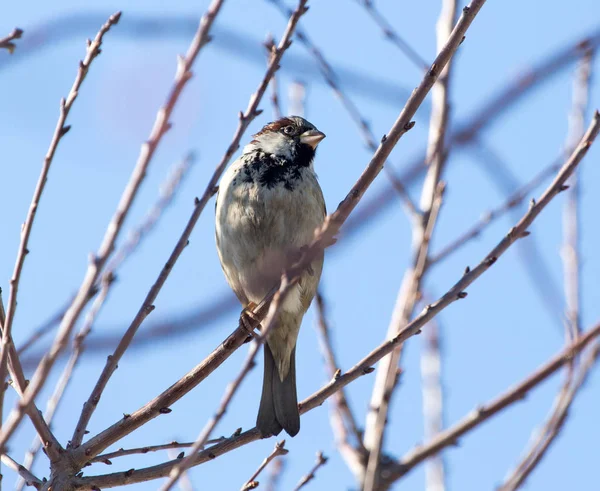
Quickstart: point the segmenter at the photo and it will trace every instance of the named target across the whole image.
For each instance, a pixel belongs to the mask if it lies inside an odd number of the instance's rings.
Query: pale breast
[[[222,180],[217,203],[216,238],[222,265],[229,283],[237,294],[243,293],[250,301],[259,302],[270,289],[278,282],[281,272],[298,253],[300,248],[312,240],[314,231],[323,221],[325,214],[324,200],[314,172],[307,167],[287,172],[271,172],[270,176],[253,171],[252,166],[239,160],[228,171]],[[285,310],[297,310],[300,306],[299,294],[295,294],[287,299]]]

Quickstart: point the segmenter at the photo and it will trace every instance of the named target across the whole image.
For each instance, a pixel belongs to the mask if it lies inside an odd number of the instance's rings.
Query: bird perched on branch
[[[227,280],[243,306],[242,319],[275,287],[279,285],[281,274],[298,256],[302,248],[311,242],[316,228],[322,224],[326,214],[325,203],[313,166],[316,148],[325,135],[302,117],[292,116],[267,124],[244,149],[242,154],[225,172],[221,181],[216,204],[216,243],[222,267]],[[300,428],[296,386],[295,347],[302,319],[316,292],[323,265],[323,253],[311,263],[283,301],[274,326],[270,331],[264,347],[264,373],[262,395],[256,424],[263,436],[276,435],[283,429],[291,436],[295,436]]]

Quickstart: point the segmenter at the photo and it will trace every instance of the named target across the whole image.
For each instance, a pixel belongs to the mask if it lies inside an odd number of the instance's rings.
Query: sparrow
[[[324,134],[302,117],[289,116],[270,123],[263,127],[244,148],[242,154],[225,172],[220,183],[216,204],[216,245],[222,268],[227,281],[244,308],[242,316],[258,305],[271,290],[279,285],[281,274],[312,240],[315,229],[322,224],[326,215],[325,202],[313,165],[317,145],[325,138]],[[296,386],[295,349],[301,322],[316,293],[323,266],[323,253],[315,258],[283,301],[277,317],[264,346],[264,368],[262,393],[256,424],[263,437],[279,434],[283,428],[292,437],[299,433],[300,425]]]

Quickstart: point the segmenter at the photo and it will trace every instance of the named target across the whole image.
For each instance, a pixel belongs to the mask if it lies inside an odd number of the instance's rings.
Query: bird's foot
[[[250,338],[254,338],[258,335],[255,331],[260,325],[260,320],[253,311],[257,306],[254,302],[250,302],[242,311],[240,315],[240,323],[242,328],[246,331]]]

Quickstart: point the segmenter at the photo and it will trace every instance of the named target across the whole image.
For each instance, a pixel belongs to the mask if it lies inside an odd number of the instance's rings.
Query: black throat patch
[[[315,156],[315,150],[308,145],[302,144],[298,144],[295,148],[295,154],[294,158],[288,158],[278,155],[263,152],[258,150],[245,156],[245,161],[244,165],[240,170],[240,178],[243,183],[257,183],[270,189],[280,185],[291,191],[303,180],[303,169],[308,168]]]

